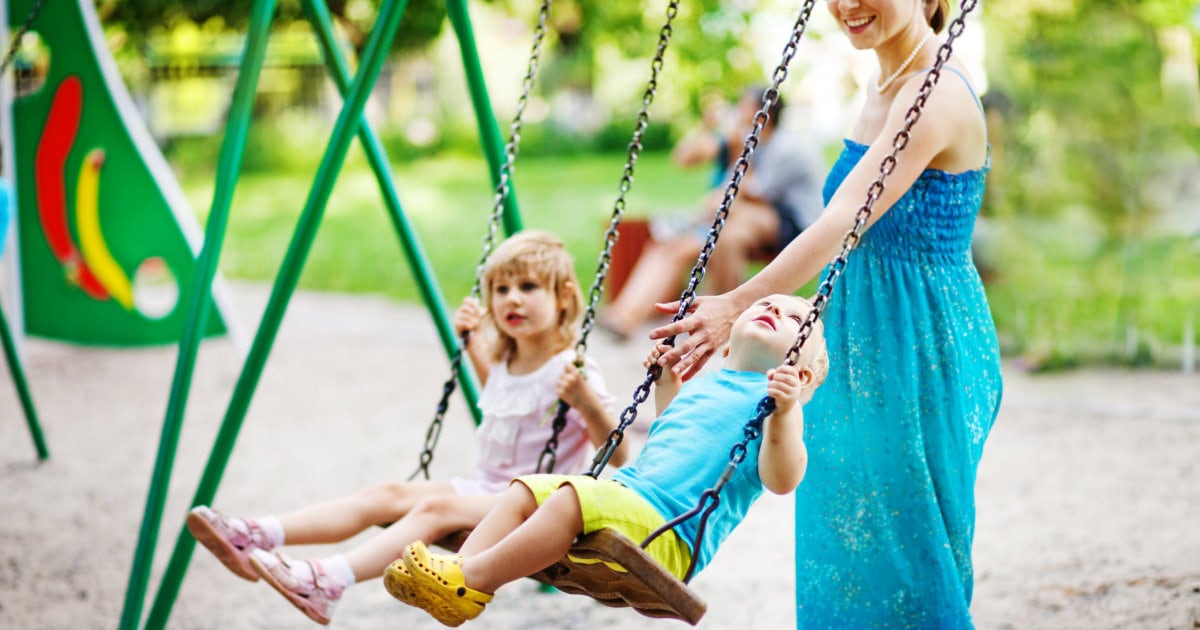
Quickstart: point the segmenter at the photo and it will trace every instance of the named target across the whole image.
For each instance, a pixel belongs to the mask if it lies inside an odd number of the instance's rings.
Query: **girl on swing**
[[[467,297],[453,318],[458,332],[471,331],[466,351],[484,386],[479,402],[484,418],[476,433],[477,460],[475,477],[440,481],[391,482],[374,485],[349,496],[279,516],[240,518],[226,516],[206,506],[195,507],[186,518],[189,532],[235,574],[251,581],[262,578],[314,621],[327,625],[334,605],[349,585],[381,576],[387,564],[399,557],[405,546],[416,540],[431,543],[460,530],[473,528],[496,503],[513,477],[533,472],[552,431],[552,421],[560,398],[570,405],[566,426],[558,438],[557,469],[578,473],[586,467],[593,447],[601,445],[616,425],[612,403],[599,370],[590,358],[582,372],[573,364],[582,298],[571,258],[560,239],[543,231],[522,231],[500,244],[488,259],[481,281],[487,307],[485,312],[473,298]],[[343,541],[369,528],[389,523],[386,529],[353,550],[317,560],[299,561],[275,550],[282,545],[326,544]],[[624,459],[624,448],[615,457]]]
[[[811,307],[807,301],[790,295],[772,295],[750,306],[734,322],[723,368],[683,383],[672,371],[663,370],[654,387],[658,415],[635,462],[604,480],[585,475],[532,475],[518,478],[460,548],[461,555],[432,555],[421,541],[413,542],[385,572],[385,588],[399,600],[427,611],[445,625],[456,626],[480,614],[499,586],[545,569],[566,555],[577,536],[608,527],[638,542],[672,519],[697,505],[703,492],[714,485],[726,466],[725,454],[742,439],[745,423],[755,416],[760,399],[769,395],[775,400],[775,411],[764,421],[762,440],[749,443],[746,456],[723,492],[717,509],[710,515],[701,547],[692,549],[699,518],[690,519],[653,540],[646,552],[680,580],[685,576],[693,553],[697,554],[695,571],[700,572],[765,488],[779,495],[793,490],[804,476],[806,463],[802,406],[822,382],[828,367],[819,321],[794,366],[784,362]],[[656,362],[669,346],[660,345],[650,353],[645,365]]]
[[[985,441],[997,415],[1001,396],[1000,353],[988,302],[970,252],[971,236],[984,191],[988,152],[983,110],[962,62],[950,55],[868,220],[869,229],[851,254],[823,315],[832,369],[827,383],[806,410],[813,427],[806,437],[810,461],[806,483],[796,492],[795,553],[797,625],[801,628],[969,628],[973,578],[971,551],[975,520],[974,484]],[[681,334],[679,342],[658,361],[684,377],[698,370],[730,334],[729,319],[763,295],[793,291],[811,281],[837,253],[911,108],[941,49],[936,34],[950,21],[948,0],[828,0],[827,8],[855,48],[872,51],[879,64],[879,76],[867,86],[865,105],[825,183],[825,212],[757,275],[726,294],[698,298],[688,317],[650,332],[652,340]],[[658,305],[663,312],[674,313],[678,303]]]

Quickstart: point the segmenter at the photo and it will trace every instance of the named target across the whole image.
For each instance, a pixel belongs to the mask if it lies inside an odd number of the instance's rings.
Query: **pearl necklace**
[[[890,86],[909,66],[923,47],[928,39],[932,36],[932,32],[927,32],[926,36],[922,39],[900,66],[889,76],[883,82],[878,82],[876,86],[877,92],[882,93],[887,90]]]

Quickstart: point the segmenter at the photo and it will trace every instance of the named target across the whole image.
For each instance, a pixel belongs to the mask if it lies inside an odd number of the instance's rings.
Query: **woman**
[[[797,619],[799,627],[971,627],[969,607],[972,590],[971,544],[974,528],[974,480],[983,445],[999,406],[1001,386],[998,345],[985,294],[969,253],[971,232],[982,198],[988,153],[982,109],[961,63],[951,56],[876,204],[862,242],[851,254],[824,316],[831,367],[829,378],[808,408],[809,477],[796,494]],[[727,338],[735,315],[762,295],[794,292],[817,275],[838,250],[918,92],[937,55],[939,33],[948,20],[948,0],[828,0],[828,8],[856,49],[874,51],[880,66],[879,78],[869,87],[865,105],[825,183],[826,212],[756,276],[727,294],[697,299],[688,317],[650,332],[653,340],[688,333],[660,362],[683,375],[693,375]],[[663,313],[673,313],[679,303],[657,305]]]

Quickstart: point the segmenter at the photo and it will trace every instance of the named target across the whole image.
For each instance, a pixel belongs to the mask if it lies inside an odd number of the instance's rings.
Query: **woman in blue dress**
[[[975,522],[974,483],[983,445],[997,413],[1001,395],[1000,358],[993,320],[970,251],[971,234],[981,202],[989,158],[983,113],[964,66],[951,56],[873,210],[866,234],[851,255],[823,316],[831,365],[827,383],[807,407],[806,441],[810,460],[806,479],[796,492],[796,608],[799,628],[969,628],[973,578],[971,548]],[[880,67],[862,111],[825,183],[825,213],[762,271],[730,293],[697,298],[688,317],[650,332],[654,340],[688,332],[662,360],[683,375],[694,374],[726,340],[735,315],[763,295],[794,292],[811,280],[836,255],[917,94],[940,46],[937,35],[949,20],[948,0],[827,0],[828,9],[856,49],[874,51]],[[678,303],[657,305],[662,312],[673,313]]]

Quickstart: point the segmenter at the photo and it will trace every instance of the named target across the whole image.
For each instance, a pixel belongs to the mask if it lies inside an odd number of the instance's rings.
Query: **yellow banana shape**
[[[127,310],[133,310],[133,293],[131,281],[113,257],[100,230],[98,199],[100,170],[106,157],[103,149],[96,148],[91,150],[84,158],[78,179],[76,191],[76,220],[82,254],[87,266],[114,299]]]

